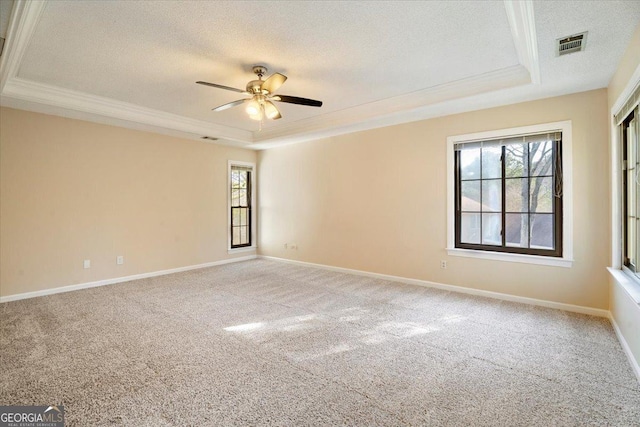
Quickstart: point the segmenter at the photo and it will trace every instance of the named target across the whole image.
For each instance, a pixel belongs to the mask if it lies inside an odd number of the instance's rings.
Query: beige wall
[[[228,160],[256,161],[256,152],[75,120],[4,108],[0,112],[0,297],[57,287],[204,263],[229,258],[227,251],[227,204],[226,177]],[[117,255],[125,255],[125,265],[116,265]],[[83,259],[91,259],[91,269],[83,269]]]
[[[593,91],[388,127],[262,151],[259,155],[260,252],[266,255],[425,280],[602,309],[608,308],[608,279],[606,271],[608,256],[608,159],[607,90]],[[446,136],[558,121],[573,120],[574,242],[574,266],[569,268],[513,263],[448,256],[446,252]],[[285,249],[283,243],[297,243],[298,250]],[[439,260],[448,260],[447,270],[439,269]]]
[[[638,25],[624,54],[613,77],[610,82],[608,88],[608,94],[609,106],[612,107],[615,102],[625,88],[636,69],[640,63],[640,25]]]
[[[640,305],[632,299],[625,289],[612,278],[610,278],[610,311],[638,365],[640,365]],[[608,87],[608,110],[610,111],[626,87],[637,68],[640,67],[640,24],[636,30],[628,47]],[[619,226],[619,220],[610,217],[610,223]],[[618,141],[611,141],[611,144],[618,144]],[[616,199],[612,203],[620,203]],[[638,376],[640,380],[640,372],[636,372]],[[608,113],[608,120],[611,120]]]

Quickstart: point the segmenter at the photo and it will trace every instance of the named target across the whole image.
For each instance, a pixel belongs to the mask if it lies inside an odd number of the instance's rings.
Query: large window
[[[561,122],[541,125],[454,137],[449,137],[451,183],[449,212],[450,218],[449,254],[524,262],[547,263],[552,265],[571,266],[571,247],[570,239],[572,226],[564,221],[572,216],[567,215],[567,182],[564,169],[567,164],[565,153],[570,137],[570,122]]]
[[[230,249],[244,248],[253,246],[253,215],[253,185],[254,179],[253,175],[255,167],[251,164],[236,162],[230,162],[229,168],[230,198],[229,202],[230,234]]]
[[[640,237],[638,232],[639,210],[638,206],[640,189],[639,176],[640,171],[639,128],[638,108],[636,107],[623,121],[620,126],[622,139],[623,179],[623,206],[624,218],[623,225],[624,229],[623,238],[623,261],[625,266],[637,275],[640,274],[639,258],[640,248]]]

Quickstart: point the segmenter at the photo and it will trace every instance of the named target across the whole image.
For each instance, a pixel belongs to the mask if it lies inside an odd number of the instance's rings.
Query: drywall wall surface
[[[625,290],[625,289],[612,278],[610,292],[610,310],[615,321],[628,347],[628,349],[632,354],[637,366],[640,366],[640,306]]]
[[[607,274],[609,230],[607,226],[609,182],[607,104],[607,90],[597,90],[399,125],[264,150],[259,153],[259,193],[260,253],[265,255],[424,280],[595,308],[608,308],[608,279]],[[448,136],[560,121],[572,120],[573,152],[574,264],[568,268],[449,256],[446,251],[447,237],[447,187],[446,140]],[[447,269],[440,269],[440,260],[447,260]]]
[[[227,160],[256,161],[255,151],[229,147],[12,109],[1,108],[0,116],[0,297],[222,260],[232,257],[227,253]],[[83,269],[84,259],[91,259],[91,268]],[[124,264],[116,265],[116,258],[124,255]]]

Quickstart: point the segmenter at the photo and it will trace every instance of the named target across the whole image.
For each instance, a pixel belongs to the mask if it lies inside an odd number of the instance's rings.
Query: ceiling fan
[[[286,81],[287,77],[280,73],[276,73],[264,80],[261,79],[267,72],[267,68],[263,66],[254,66],[253,71],[259,78],[249,82],[244,90],[217,84],[201,81],[195,83],[236,92],[252,96],[249,98],[238,100],[213,108],[213,111],[222,111],[232,107],[247,103],[246,110],[251,119],[258,120],[269,119],[276,120],[282,117],[279,111],[272,101],[317,107],[322,107],[322,101],[292,96],[282,95],[278,95],[274,93]]]

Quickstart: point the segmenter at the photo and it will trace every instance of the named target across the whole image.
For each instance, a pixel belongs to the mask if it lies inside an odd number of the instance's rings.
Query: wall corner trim
[[[72,285],[65,286],[30,292],[5,296],[0,296],[0,303],[2,303],[43,296],[102,286],[131,281],[182,272],[227,264],[255,259],[257,255],[250,255],[248,256],[238,257],[194,265],[133,275],[114,278]]]
[[[383,274],[332,266],[323,264],[319,264],[262,255],[258,255],[258,258],[268,259],[276,261],[318,268],[333,271],[397,282],[467,294],[520,303],[544,307],[607,318],[611,318],[608,310],[538,299],[478,289],[440,283],[423,280]]]

